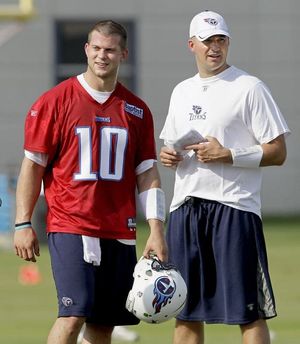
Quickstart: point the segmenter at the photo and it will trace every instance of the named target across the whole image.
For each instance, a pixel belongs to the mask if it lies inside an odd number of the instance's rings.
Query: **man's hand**
[[[39,245],[37,237],[35,232],[33,228],[29,227],[30,228],[19,229],[21,230],[15,230],[14,239],[14,247],[16,255],[25,260],[28,261],[36,262],[36,256],[40,256],[39,249]]]
[[[150,230],[151,230],[150,234],[146,243],[145,248],[143,252],[143,256],[147,258],[149,258],[151,254],[153,254],[157,255],[158,259],[164,262],[168,262],[168,250],[163,230],[163,224],[161,221],[154,219],[149,219]]]
[[[185,149],[190,150],[194,150],[197,160],[203,163],[210,163],[217,162],[228,163],[232,163],[232,158],[230,150],[222,146],[216,138],[210,136],[204,137],[207,141],[185,147]]]
[[[177,166],[179,162],[183,160],[183,159],[182,155],[171,149],[165,146],[161,148],[160,157],[161,162],[163,166],[168,167],[173,167],[173,168]]]

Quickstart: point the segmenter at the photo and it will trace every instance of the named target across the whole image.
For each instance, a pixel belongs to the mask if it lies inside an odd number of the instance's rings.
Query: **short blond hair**
[[[121,38],[120,41],[120,45],[122,50],[125,50],[127,47],[127,32],[125,28],[120,24],[112,20],[104,20],[95,24],[89,32],[88,35],[88,43],[90,43],[91,37],[91,35],[93,31],[97,31],[105,35],[117,35]]]

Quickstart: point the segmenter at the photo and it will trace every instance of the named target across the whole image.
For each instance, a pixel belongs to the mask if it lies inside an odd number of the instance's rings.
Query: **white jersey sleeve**
[[[267,143],[274,139],[282,134],[289,134],[289,131],[286,122],[283,117],[279,108],[275,102],[267,86],[262,82],[258,82],[249,92],[248,96],[247,104],[248,104],[244,119],[245,123],[249,124],[249,128],[255,137],[258,143]]]
[[[38,164],[44,167],[48,166],[47,165],[48,159],[48,154],[45,153],[33,152],[26,150],[24,150],[24,153],[27,158],[32,161],[33,161]]]

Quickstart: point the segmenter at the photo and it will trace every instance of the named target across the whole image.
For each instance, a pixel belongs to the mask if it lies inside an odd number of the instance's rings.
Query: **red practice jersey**
[[[149,159],[156,159],[156,154],[152,114],[144,102],[119,83],[114,91],[105,103],[100,104],[91,97],[81,85],[75,76],[61,83],[45,93],[33,104],[26,117],[24,150],[48,154],[48,164],[45,171],[44,182],[45,197],[48,205],[47,226],[47,232],[61,232],[74,233],[102,238],[135,239],[136,211],[135,199],[136,181],[135,169],[142,162]]]

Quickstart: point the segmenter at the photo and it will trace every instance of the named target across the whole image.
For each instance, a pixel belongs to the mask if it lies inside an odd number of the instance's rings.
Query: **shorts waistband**
[[[185,200],[184,204],[194,206],[192,205],[201,204],[205,204],[203,203],[210,204],[220,204],[220,202],[213,200],[201,198],[196,197],[192,196],[187,196],[185,199]]]

